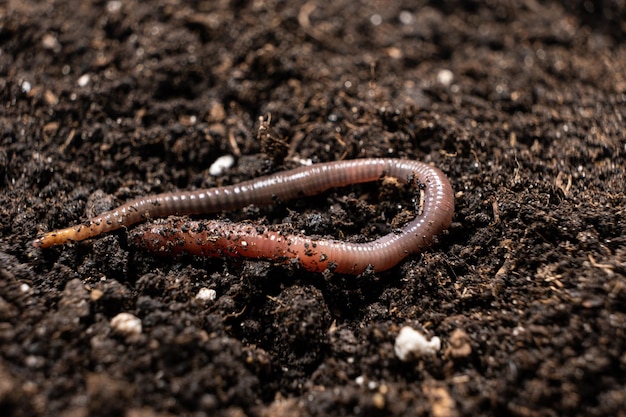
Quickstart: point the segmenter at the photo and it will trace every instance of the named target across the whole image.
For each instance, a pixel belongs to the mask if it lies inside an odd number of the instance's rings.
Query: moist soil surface
[[[620,1],[333,1],[43,1],[0,2],[0,414],[4,416],[168,416],[172,415],[271,416],[490,416],[626,415],[626,222],[625,218],[626,6]],[[384,272],[368,271],[360,276],[308,272],[291,263],[226,258],[164,257],[145,252],[128,238],[133,226],[83,241],[41,250],[31,243],[41,233],[76,224],[134,198],[173,190],[191,190],[231,184],[312,163],[368,157],[420,159],[445,171],[455,191],[456,212],[452,226],[429,249]],[[416,212],[416,194],[387,180],[326,191],[320,196],[198,217],[288,227],[299,233],[358,242],[371,241],[402,226]],[[404,325],[441,340],[441,349],[401,361],[393,349],[396,338]],[[222,155],[233,155],[235,164],[215,176],[208,169]]]

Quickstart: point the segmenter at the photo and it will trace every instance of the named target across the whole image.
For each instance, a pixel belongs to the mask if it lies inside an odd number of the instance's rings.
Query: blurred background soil
[[[626,416],[626,222],[625,218],[626,4],[622,1],[288,1],[57,1],[0,1],[0,414],[4,416],[167,416],[171,415],[274,416],[492,416]],[[315,162],[366,157],[415,158],[440,167],[449,177],[456,192],[455,223],[433,248],[387,271],[357,277],[312,273],[264,261],[155,257],[128,244],[126,229],[87,241],[42,251],[31,246],[38,233],[69,226],[140,195],[223,185]],[[375,183],[329,191],[321,196],[217,215],[230,220],[289,225],[310,234],[365,242],[387,233],[413,209],[410,195],[389,185]],[[394,353],[394,339],[405,324],[443,340],[438,354],[402,363]],[[211,163],[226,153],[235,156],[235,165],[218,176],[208,174]],[[125,332],[111,320],[120,313],[133,314],[142,324]],[[214,301],[196,297],[203,288],[217,291]],[[260,116],[269,122],[269,136],[260,134]]]

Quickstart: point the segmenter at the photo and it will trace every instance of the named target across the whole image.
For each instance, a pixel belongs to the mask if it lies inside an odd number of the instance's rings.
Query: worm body
[[[188,253],[207,256],[238,256],[268,259],[279,262],[299,262],[301,266],[310,271],[322,271],[328,268],[336,272],[358,274],[371,265],[376,272],[391,268],[410,254],[416,253],[430,245],[435,237],[450,225],[454,210],[454,196],[449,181],[440,170],[416,161],[380,158],[330,162],[294,169],[229,186],[193,191],[167,193],[135,199],[113,210],[92,218],[84,224],[48,233],[34,241],[34,245],[41,248],[89,238],[152,218],[180,215],[210,213],[239,208],[249,205],[271,205],[276,199],[285,200],[318,194],[331,188],[378,180],[384,176],[394,177],[404,184],[415,178],[424,186],[424,200],[421,214],[407,224],[400,230],[366,243],[356,243],[327,239],[317,239],[278,232],[245,223],[231,223],[220,221],[204,221],[166,220],[143,226],[132,232],[132,240],[151,251],[168,254]]]

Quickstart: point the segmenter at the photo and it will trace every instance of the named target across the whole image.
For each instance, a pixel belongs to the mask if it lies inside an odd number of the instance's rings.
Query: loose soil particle
[[[626,403],[626,132],[626,6],[621,1],[333,1],[231,1],[187,2],[175,0],[108,2],[10,0],[0,4],[0,410],[2,416],[172,415],[275,416],[427,415],[442,416],[625,415]],[[154,257],[129,246],[125,230],[75,245],[39,251],[30,244],[38,232],[68,226],[139,195],[228,184],[311,162],[363,157],[417,158],[443,168],[457,193],[455,223],[434,248],[386,272],[353,277],[312,273],[259,261]],[[318,235],[362,241],[385,234],[415,208],[410,194],[388,183],[329,191],[324,196],[222,214],[233,221],[283,224]],[[404,364],[393,354],[394,338],[405,324],[443,340],[439,354]],[[141,319],[141,333],[115,333],[109,322],[122,312]],[[235,155],[236,165],[217,177],[207,174],[211,163],[224,154]],[[195,299],[202,287],[217,291],[215,301]]]

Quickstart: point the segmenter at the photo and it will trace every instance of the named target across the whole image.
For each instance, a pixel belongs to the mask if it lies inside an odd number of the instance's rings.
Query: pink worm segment
[[[370,265],[376,272],[391,268],[410,254],[416,253],[432,244],[434,238],[450,226],[454,210],[454,196],[449,181],[440,170],[417,161],[380,158],[330,162],[294,169],[229,186],[193,191],[167,193],[135,199],[113,210],[92,218],[85,224],[50,232],[33,242],[35,246],[44,248],[72,241],[83,240],[110,231],[156,217],[210,213],[239,208],[252,204],[269,205],[277,199],[286,200],[298,197],[315,195],[331,188],[378,180],[384,176],[394,177],[404,184],[415,177],[425,186],[422,213],[400,230],[367,243],[357,243],[292,235],[268,230],[251,224],[216,221],[199,222],[195,221],[168,220],[145,226],[133,232],[132,240],[151,251],[175,255],[182,252],[207,256],[237,256],[268,259],[281,262],[298,261],[303,268],[312,271],[323,271],[328,268],[340,273],[360,274]]]

